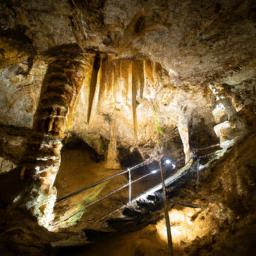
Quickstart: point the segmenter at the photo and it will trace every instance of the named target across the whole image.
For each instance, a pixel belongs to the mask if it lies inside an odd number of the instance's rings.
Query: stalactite
[[[115,105],[118,106],[122,101],[121,97],[122,97],[120,93],[121,89],[120,91],[120,65],[121,61],[120,60],[116,60],[114,63],[114,87],[113,94]]]
[[[99,113],[99,107],[101,99],[100,96],[100,92],[102,88],[101,89],[102,83],[102,79],[104,70],[102,69],[103,67],[103,55],[99,55],[99,63],[97,71],[96,84],[94,88],[93,98],[92,101],[88,107],[90,107],[91,111],[90,112],[90,118],[89,123],[96,115],[98,111]]]
[[[133,60],[132,71],[132,109],[133,121],[134,135],[136,139],[137,137],[137,132],[138,128],[137,119],[137,93],[140,87],[141,77],[143,73],[141,73],[140,66],[141,65],[140,61]]]
[[[23,159],[22,167],[22,174],[23,178],[29,184],[24,192],[20,197],[18,203],[31,211],[33,215],[37,217],[39,224],[49,228],[49,223],[53,217],[53,209],[56,198],[56,190],[53,185],[60,165],[60,154],[62,146],[62,140],[65,135],[66,127],[74,106],[81,87],[90,68],[90,61],[88,56],[77,50],[69,52],[65,52],[65,55],[59,56],[56,60],[49,64],[47,72],[44,80],[38,107],[35,115],[33,127],[34,132],[28,140],[27,151]]]
[[[133,62],[129,61],[127,67],[128,78],[127,83],[127,93],[128,91],[127,100],[127,104],[132,104],[132,82],[133,84],[132,77],[132,63]]]
[[[144,88],[145,79],[144,74],[144,69],[143,60],[141,60],[138,62],[137,69],[139,71],[137,71],[139,75],[139,93],[140,91],[139,95],[141,99],[143,98]]]
[[[109,81],[107,93],[108,95],[108,100],[109,98],[111,103],[114,107],[115,103],[114,95],[115,91],[114,93],[115,87],[115,67],[112,60],[111,62],[110,60],[109,65],[109,76],[110,80]]]
[[[100,70],[101,68],[100,76],[99,87],[98,102],[97,107],[97,111],[100,111],[101,107],[102,100],[103,102],[105,98],[105,94],[106,90],[108,87],[109,76],[108,55],[104,55],[106,54],[102,55],[101,56],[101,65]]]
[[[149,60],[145,60],[144,63],[144,71],[146,78],[147,80],[148,78],[149,83],[153,84],[155,83],[154,74],[154,63]]]
[[[100,56],[96,54],[93,66],[93,68],[90,85],[89,94],[88,108],[87,115],[87,123],[91,122],[90,121],[93,104],[93,102],[95,95],[96,88],[98,77],[98,73],[100,66]]]
[[[160,83],[158,82],[162,80],[161,75],[163,69],[161,65],[159,64],[161,63],[155,62],[154,65],[154,70],[153,68],[154,72],[154,75],[155,83]]]
[[[122,82],[123,90],[122,88],[123,92],[123,97],[125,101],[126,105],[127,104],[128,98],[128,85],[129,87],[128,83],[129,83],[128,81],[129,75],[128,71],[129,63],[131,61],[127,60],[123,60],[121,61],[120,70],[120,79]]]

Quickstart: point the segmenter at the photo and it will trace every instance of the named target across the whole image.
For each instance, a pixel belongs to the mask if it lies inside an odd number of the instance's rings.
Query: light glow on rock
[[[202,220],[193,221],[193,216],[199,212],[200,210],[186,207],[181,210],[173,209],[169,211],[169,215],[171,223],[171,228],[172,238],[174,245],[178,245],[182,243],[190,243],[199,237],[203,237],[209,233],[211,228],[211,223],[208,223],[208,221],[200,221]],[[162,219],[156,225],[157,232],[161,240],[167,243],[167,237],[165,221],[166,220]]]

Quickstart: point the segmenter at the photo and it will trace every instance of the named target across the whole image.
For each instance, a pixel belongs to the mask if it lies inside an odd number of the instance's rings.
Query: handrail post
[[[128,168],[129,180],[129,193],[128,191],[129,195],[128,193],[129,201],[129,203],[131,203],[132,197],[132,189],[131,176],[131,172],[130,168]]]
[[[163,192],[164,206],[165,221],[166,225],[167,238],[168,246],[168,254],[169,256],[173,256],[173,247],[172,240],[171,227],[170,220],[168,212],[167,197],[165,182],[165,175],[162,164],[162,158],[160,158],[159,163],[161,175],[162,185]]]

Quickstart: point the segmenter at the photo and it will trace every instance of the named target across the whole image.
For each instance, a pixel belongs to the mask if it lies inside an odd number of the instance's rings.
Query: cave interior
[[[256,2],[252,0],[97,0],[93,1],[83,0],[0,0],[0,250],[0,255],[9,256],[82,255],[141,256],[169,255],[208,256],[235,256],[256,255],[256,29]]]

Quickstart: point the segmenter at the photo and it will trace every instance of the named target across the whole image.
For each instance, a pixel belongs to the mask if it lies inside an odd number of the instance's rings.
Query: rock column
[[[213,94],[216,100],[215,107],[212,112],[216,123],[214,130],[216,134],[220,140],[220,146],[223,148],[228,148],[232,146],[238,140],[243,137],[246,132],[245,124],[238,115],[231,101],[225,94],[224,90],[218,85],[210,85],[209,87]]]
[[[65,135],[65,131],[70,121],[74,105],[81,87],[84,82],[91,64],[91,57],[83,53],[78,49],[65,52],[60,56],[56,57],[54,61],[49,64],[44,80],[38,107],[35,115],[33,127],[35,134],[29,138],[27,150],[23,164],[22,177],[28,184],[24,193],[21,197],[22,206],[31,211],[34,216],[36,216],[39,224],[49,229],[53,216],[53,210],[56,199],[56,190],[54,186],[55,179],[59,169],[61,157],[62,140]]]

